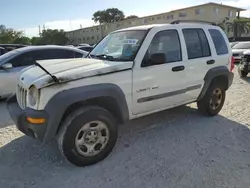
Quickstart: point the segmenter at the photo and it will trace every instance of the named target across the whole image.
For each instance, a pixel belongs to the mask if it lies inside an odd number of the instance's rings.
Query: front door
[[[183,60],[179,34],[177,30],[173,29],[174,30],[166,30],[158,32],[154,37],[149,47],[140,68],[136,66],[133,70],[133,113],[134,115],[146,113],[149,113],[163,109],[169,108],[185,102],[187,100],[185,97],[185,93],[188,88],[186,84],[185,64]],[[158,62],[152,64],[151,58],[154,57],[160,56],[165,54],[165,62]]]

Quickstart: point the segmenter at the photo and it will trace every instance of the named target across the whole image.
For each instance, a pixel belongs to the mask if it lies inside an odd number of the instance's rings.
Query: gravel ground
[[[79,188],[95,188],[99,187],[106,188],[116,187],[123,188],[143,187],[172,188],[201,188],[243,188],[250,187],[250,131],[248,127],[250,116],[249,110],[250,106],[250,80],[242,80],[236,75],[233,85],[227,93],[227,97],[225,105],[222,111],[218,116],[211,118],[204,117],[197,113],[196,105],[194,104],[170,110],[139,119],[122,126],[118,142],[112,154],[99,164],[89,167],[83,168],[75,167],[64,160],[57,149],[55,142],[45,146],[37,141],[22,135],[13,125],[6,110],[5,103],[0,103],[0,187],[7,188],[39,187],[64,188],[72,187]]]

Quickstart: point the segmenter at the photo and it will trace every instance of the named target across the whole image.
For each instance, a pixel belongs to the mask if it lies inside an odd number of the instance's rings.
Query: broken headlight
[[[34,85],[30,87],[28,94],[28,101],[31,106],[35,106],[37,104],[39,97],[39,91]]]

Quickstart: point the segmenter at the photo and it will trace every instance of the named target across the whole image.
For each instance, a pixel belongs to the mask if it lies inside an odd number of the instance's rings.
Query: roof
[[[126,28],[114,31],[115,32],[126,31],[129,30],[127,31],[132,30],[145,30],[150,29],[154,27],[165,26],[166,25],[170,25],[168,24],[153,24],[149,25],[143,25],[139,26],[131,27]]]
[[[16,49],[17,52],[34,51],[33,50],[51,49],[62,49],[76,51],[83,54],[88,53],[82,50],[80,50],[74,47],[65,46],[53,45],[42,45],[40,46],[29,46]]]
[[[146,30],[151,29],[155,27],[172,26],[180,25],[178,24],[173,24],[169,23],[171,24],[156,24],[146,25],[131,27],[126,28],[118,30],[111,32],[112,33],[124,31],[139,30]],[[180,23],[181,26],[187,27],[187,26],[189,27],[190,25],[195,26],[199,26],[199,28],[201,24],[204,25],[209,25],[212,27],[217,27],[216,25],[212,25],[212,21],[210,25],[209,23],[209,22],[198,21],[194,20],[195,21],[190,20],[190,23],[189,20],[187,20],[189,22],[186,22]],[[180,21],[182,21],[181,19]]]

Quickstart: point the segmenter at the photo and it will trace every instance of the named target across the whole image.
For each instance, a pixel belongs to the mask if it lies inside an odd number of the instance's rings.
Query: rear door
[[[204,78],[208,70],[214,66],[216,62],[216,61],[215,57],[211,55],[214,53],[211,49],[211,45],[207,36],[209,32],[205,29],[201,28],[182,28],[181,35],[182,39],[183,38],[182,42],[183,42],[186,49],[185,50],[184,59],[186,63],[186,67],[187,85],[194,88],[194,89],[189,91],[185,93],[185,97],[190,100],[196,100],[200,93],[203,85],[204,83]]]

